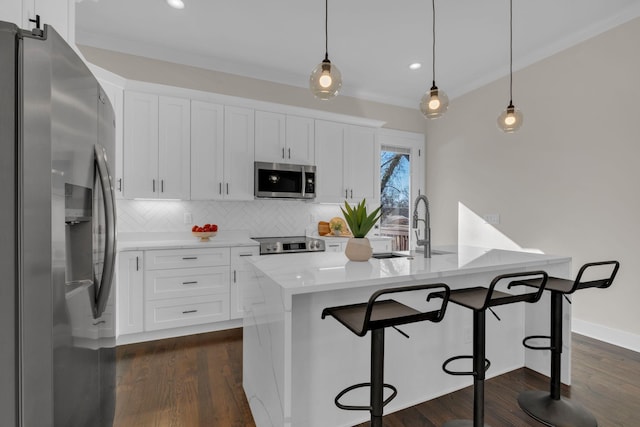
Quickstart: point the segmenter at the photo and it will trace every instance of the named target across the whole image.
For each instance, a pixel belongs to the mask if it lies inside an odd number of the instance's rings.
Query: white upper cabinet
[[[286,161],[297,164],[315,164],[315,132],[314,134],[315,121],[310,118],[297,116],[287,115],[286,122]]]
[[[201,101],[192,101],[192,109],[191,128],[192,132],[191,147],[191,200],[253,200],[254,119],[254,113],[252,109],[225,106]]]
[[[281,163],[306,164],[314,164],[314,120],[309,118],[262,111],[255,111],[255,159],[259,161]]]
[[[190,185],[189,167],[190,163],[190,109],[189,100],[127,91],[125,95],[124,110],[124,178],[122,182],[125,198],[189,199]]]
[[[223,198],[224,164],[224,105],[196,101],[192,101],[191,106],[191,200],[207,200]]]
[[[379,177],[380,171],[379,150],[376,146],[376,129],[365,127],[352,125],[348,125],[346,129],[345,136],[344,154],[345,158],[344,171],[344,186],[348,191],[347,200],[355,202],[358,202],[364,198],[371,204],[380,198],[379,191]]]
[[[316,202],[339,202],[344,200],[346,188],[343,184],[343,177],[344,161],[343,150],[346,125],[334,122],[315,120],[315,136],[316,146],[315,155],[317,168],[316,177]]]
[[[158,198],[189,200],[190,191],[190,100],[179,98],[159,97],[159,148],[158,152],[159,188]]]
[[[225,106],[224,111],[224,178],[222,188],[222,198],[232,200],[253,200],[254,170],[254,131],[255,122],[253,109],[247,108]]]
[[[129,92],[125,92],[124,117],[124,179],[123,184],[125,198],[157,198],[158,156],[158,95]]]
[[[362,198],[366,198],[368,202],[374,202],[379,199],[379,180],[376,174],[379,168],[379,155],[376,142],[376,129],[327,121],[315,120],[315,138],[316,144],[315,155],[317,167],[317,186],[316,201],[340,203],[346,200],[350,202],[359,202]]]

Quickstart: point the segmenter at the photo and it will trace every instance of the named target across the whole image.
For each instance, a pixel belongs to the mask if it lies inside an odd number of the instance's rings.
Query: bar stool
[[[446,373],[453,375],[470,375],[474,377],[473,420],[454,420],[446,422],[443,427],[465,427],[469,426],[478,427],[486,426],[484,422],[484,387],[485,373],[490,366],[490,362],[485,356],[486,332],[486,310],[489,309],[500,320],[490,307],[520,302],[534,303],[539,300],[545,287],[548,276],[545,271],[534,271],[500,275],[492,280],[488,288],[479,286],[475,287],[452,290],[449,297],[450,302],[473,310],[473,355],[464,355],[451,357],[443,363],[442,368]],[[539,285],[539,289],[535,292],[512,294],[495,290],[497,284],[506,280],[519,278],[528,276]],[[448,363],[462,359],[472,359],[473,371],[453,371],[447,368]],[[517,284],[517,281],[511,281],[507,287],[509,289]]]
[[[378,290],[372,295],[367,303],[363,303],[325,308],[322,313],[322,320],[327,316],[332,316],[359,337],[365,336],[368,331],[372,331],[371,337],[371,353],[370,382],[353,385],[344,389],[335,397],[334,402],[337,407],[344,410],[368,410],[371,415],[371,427],[382,427],[383,407],[391,401],[397,394],[397,389],[392,385],[384,383],[384,348],[385,328],[422,321],[440,322],[444,316],[449,297],[450,289],[445,283],[416,285]],[[392,299],[378,300],[383,295],[417,291],[421,290],[436,290],[442,296],[443,301],[438,310],[421,312]],[[340,402],[340,398],[350,391],[363,387],[370,387],[370,402],[368,406],[345,405]],[[383,399],[384,388],[390,389],[392,393],[387,399]],[[434,292],[430,292],[427,297],[428,301]],[[408,336],[400,331],[403,335]]]
[[[584,407],[561,396],[561,356],[563,344],[562,334],[563,304],[563,296],[570,304],[571,302],[566,296],[580,289],[595,288],[608,288],[612,283],[619,268],[619,261],[605,261],[584,264],[580,269],[575,281],[550,277],[545,290],[551,291],[551,327],[550,336],[542,336],[538,335],[526,337],[522,342],[525,347],[535,350],[551,350],[550,392],[535,390],[522,392],[518,397],[518,402],[520,406],[528,415],[547,426],[578,427],[597,427],[597,422],[594,416]],[[600,266],[613,266],[611,273],[607,278],[587,281],[581,281],[586,270]],[[526,341],[536,339],[550,339],[550,346],[546,347],[530,345]],[[521,283],[530,286],[539,286],[527,280]]]

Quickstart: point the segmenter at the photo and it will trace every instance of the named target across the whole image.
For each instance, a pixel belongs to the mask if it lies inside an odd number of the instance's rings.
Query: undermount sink
[[[397,258],[401,258],[408,257],[408,255],[405,255],[393,253],[373,253],[372,258],[380,259]]]
[[[414,254],[413,250],[410,255],[407,251],[407,253],[383,252],[385,253],[373,253],[372,258],[380,259],[399,258],[408,258],[412,259],[413,256],[422,257],[424,253],[420,250],[416,250]],[[445,251],[439,250],[431,250],[431,256],[453,254],[454,252]]]

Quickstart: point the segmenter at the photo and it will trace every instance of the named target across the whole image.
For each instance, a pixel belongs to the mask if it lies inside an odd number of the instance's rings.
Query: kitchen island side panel
[[[362,338],[356,336],[332,318],[320,319],[322,308],[366,301],[376,289],[421,283],[446,283],[453,289],[488,284],[497,274],[544,269],[551,275],[567,276],[570,264],[570,258],[532,259],[531,266],[500,264],[492,268],[475,268],[471,270],[427,272],[427,262],[420,261],[411,273],[367,281],[346,278],[341,286],[329,285],[334,279],[321,280],[319,275],[335,277],[336,271],[325,253],[323,258],[295,258],[296,262],[317,260],[322,266],[288,267],[291,271],[279,267],[269,271],[269,265],[256,265],[261,284],[244,299],[249,310],[244,320],[244,386],[257,426],[346,427],[366,421],[369,417],[367,412],[341,411],[332,402],[339,391],[352,384],[369,381],[370,334]],[[423,322],[400,327],[411,336],[407,339],[391,329],[386,330],[385,381],[398,387],[398,395],[385,409],[385,414],[443,395],[472,384],[471,377],[447,376],[441,369],[442,362],[452,356],[471,353],[472,317],[470,310],[451,304],[442,323]],[[549,319],[548,306],[520,303],[496,308],[502,322],[487,313],[487,355],[492,364],[486,376],[491,377],[528,365],[526,352],[521,343],[530,322],[537,331],[546,327],[540,319]],[[346,404],[368,404],[368,391],[364,389],[347,396]],[[391,267],[402,269],[399,263],[371,261],[374,276]],[[288,277],[299,277],[300,288],[296,289],[286,285]],[[398,299],[419,309],[423,301],[403,300],[404,296]],[[563,353],[563,364],[570,358],[570,348]],[[454,369],[469,370],[462,360]],[[547,365],[539,368],[548,375]],[[324,273],[312,273],[319,269]]]
[[[291,401],[290,396],[285,396],[285,388],[290,394],[290,386],[285,386],[285,365],[291,356],[290,345],[291,334],[287,333],[291,324],[291,312],[285,312],[285,308],[282,288],[269,278],[257,270],[257,286],[245,286],[241,283],[241,293],[244,299],[243,338],[243,387],[253,415],[256,426],[291,426],[289,414],[285,416],[285,409],[289,407]]]

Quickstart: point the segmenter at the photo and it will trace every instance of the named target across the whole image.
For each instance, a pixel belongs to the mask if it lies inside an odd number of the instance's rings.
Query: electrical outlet
[[[189,212],[184,212],[184,224],[192,224],[193,220],[192,218],[192,214]]]
[[[485,220],[487,224],[496,225],[500,224],[500,215],[497,213],[490,213],[492,214],[487,214],[483,215],[483,219]]]

